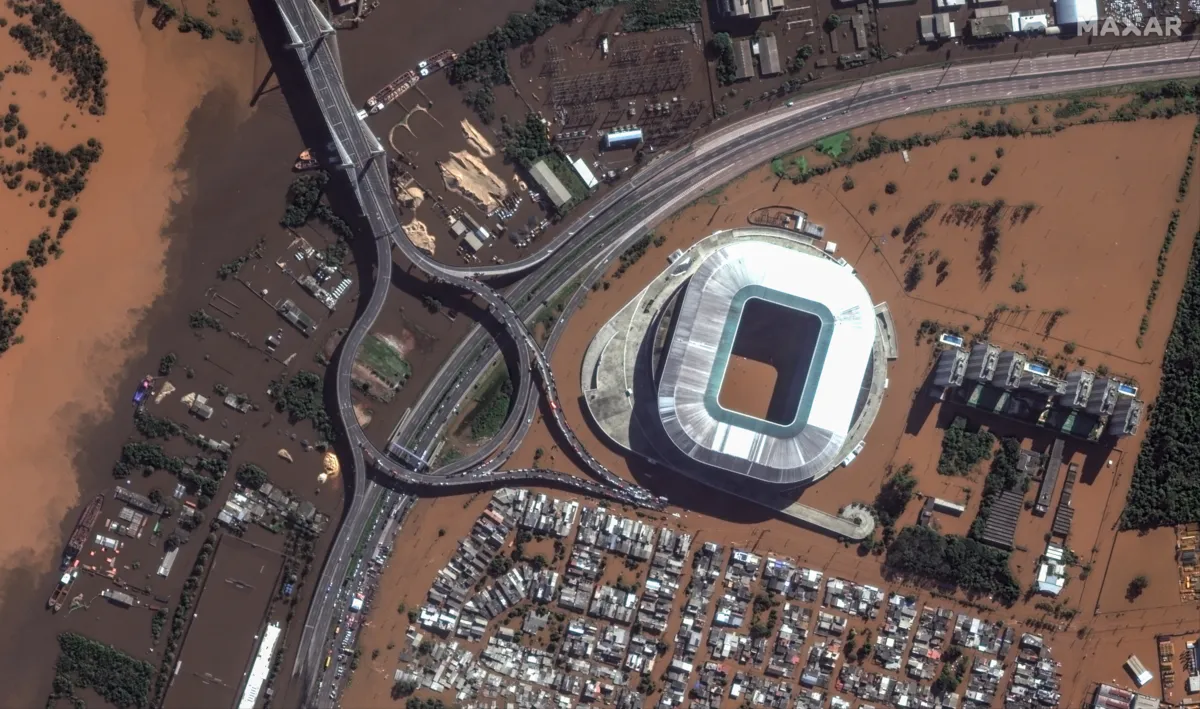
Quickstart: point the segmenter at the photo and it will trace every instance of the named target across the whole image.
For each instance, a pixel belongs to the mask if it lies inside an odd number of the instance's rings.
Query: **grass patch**
[[[512,381],[502,363],[496,373],[490,376],[482,385],[475,399],[476,405],[466,419],[472,437],[476,440],[484,440],[497,434],[503,426],[511,406]]]
[[[369,369],[376,375],[392,386],[398,386],[404,383],[411,374],[411,365],[401,357],[398,351],[393,347],[376,335],[371,334],[362,344],[357,357],[358,361]]]
[[[815,148],[818,152],[827,156],[832,159],[836,160],[844,153],[848,151],[852,138],[850,132],[844,132],[829,136],[818,141]]]

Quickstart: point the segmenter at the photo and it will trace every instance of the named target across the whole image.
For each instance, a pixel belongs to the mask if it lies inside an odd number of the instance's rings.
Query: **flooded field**
[[[584,415],[576,375],[584,349],[599,326],[664,266],[667,254],[719,229],[740,226],[760,206],[783,205],[804,210],[836,243],[877,302],[887,300],[900,334],[900,358],[889,366],[889,392],[863,451],[853,464],[803,492],[802,501],[827,510],[873,499],[886,471],[911,462],[919,496],[937,496],[968,507],[963,517],[935,513],[933,524],[945,533],[967,533],[988,464],[965,477],[940,476],[936,470],[945,429],[957,415],[1042,453],[1055,441],[1051,432],[934,401],[921,392],[933,360],[927,322],[987,333],[993,342],[1039,354],[1057,365],[1102,367],[1137,382],[1139,397],[1151,402],[1157,392],[1159,361],[1200,217],[1196,203],[1176,203],[1176,185],[1196,119],[1181,119],[1077,126],[1052,136],[963,140],[956,137],[793,185],[762,167],[685,210],[655,230],[667,240],[591,296],[573,318],[553,358],[566,415],[589,450],[611,469],[669,495],[673,504],[663,522],[695,533],[698,539],[751,546],[756,552],[783,554],[833,575],[913,593],[923,602],[950,603],[880,577],[879,559],[714,495],[667,471],[624,457],[605,445]],[[1132,652],[1150,666],[1156,664],[1155,635],[1194,625],[1194,615],[1179,600],[1174,562],[1174,530],[1114,535],[1141,435],[1104,445],[1068,439],[1062,462],[1080,467],[1070,503],[1075,511],[1068,544],[1078,558],[1057,604],[1077,615],[1070,622],[1054,618],[1043,596],[1028,597],[1008,611],[989,605],[956,609],[1042,631],[1064,669],[1063,705],[1077,705],[1101,681],[1133,686],[1121,666]],[[893,138],[968,121],[1041,115],[1046,122],[1062,103],[1047,102],[994,109],[974,109],[881,124],[851,137],[860,146],[872,130]],[[423,551],[398,549],[381,591],[410,606],[437,570]],[[1023,588],[1032,583],[1053,518],[1024,512],[1020,515],[1011,566]],[[992,264],[982,268],[979,224],[956,218],[955,206],[999,200],[1007,206]],[[369,707],[387,701],[395,659],[383,652],[364,682],[357,676],[345,699]],[[572,464],[542,420],[543,411],[511,466],[531,465],[538,448],[554,468],[571,469]],[[1139,328],[1168,217],[1180,208],[1179,230],[1139,347]],[[413,515],[433,514],[448,536],[465,533],[483,501],[478,498],[460,513],[448,500],[421,501]],[[368,646],[405,645],[406,619],[401,615],[363,637]],[[891,234],[932,203],[938,205],[915,240]],[[905,273],[918,258],[927,263],[931,275],[906,289]],[[1152,581],[1140,597],[1125,599],[1130,580],[1143,573]],[[431,524],[416,515],[404,534],[428,535]],[[810,150],[787,158],[819,165],[823,158]],[[898,527],[915,523],[919,504],[910,504]],[[430,572],[410,577],[403,571],[418,559]],[[1056,505],[1067,477],[1061,474],[1051,497]],[[949,261],[944,278],[931,277],[941,259]],[[1153,683],[1141,691],[1161,695],[1165,689]],[[1168,169],[1157,156],[1174,156]],[[1112,263],[1125,265],[1117,278]]]
[[[277,552],[250,544],[234,537],[226,536],[221,540],[202,592],[196,616],[180,659],[186,669],[177,675],[168,693],[164,706],[186,708],[202,703],[209,706],[232,704],[238,700],[238,689],[253,658],[267,614],[267,603],[281,586],[282,559]],[[242,632],[230,633],[232,628],[240,628]],[[220,622],[204,622],[211,618]]]

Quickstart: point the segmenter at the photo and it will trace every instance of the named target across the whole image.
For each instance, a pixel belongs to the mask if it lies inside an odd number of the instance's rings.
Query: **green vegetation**
[[[1148,330],[1150,322],[1150,313],[1156,300],[1161,283],[1161,279],[1164,275],[1168,262],[1168,255],[1176,237],[1180,214],[1179,210],[1175,208],[1172,212],[1157,259],[1156,278],[1152,281],[1145,305],[1145,311],[1139,326],[1139,332],[1136,343],[1139,348],[1143,346],[1143,337]]]
[[[88,140],[86,144],[78,144],[66,152],[61,152],[46,144],[40,144],[31,151],[27,167],[37,172],[42,176],[43,192],[51,192],[48,201],[50,206],[56,208],[64,202],[74,199],[84,190],[87,184],[87,176],[92,166],[99,160],[103,153],[103,146],[93,138]]]
[[[177,362],[177,356],[172,352],[163,356],[160,360],[158,371],[160,376],[169,376],[173,367]]]
[[[518,12],[510,14],[503,25],[495,28],[483,39],[476,42],[458,56],[457,61],[446,70],[450,81],[456,84],[474,82],[487,86],[510,84],[507,59],[507,51],[532,42],[544,34],[557,24],[569,22],[584,10],[612,4],[610,0],[559,0],[555,2],[537,2],[532,12]]]
[[[906,270],[904,278],[904,289],[908,292],[913,291],[923,279],[924,275],[924,253],[918,251],[911,260],[909,266]]]
[[[622,19],[622,26],[625,32],[645,32],[681,26],[701,20],[700,0],[627,0],[625,12]]]
[[[876,518],[885,528],[894,526],[904,512],[908,504],[913,497],[917,484],[916,478],[912,476],[913,465],[906,463],[889,476],[883,483],[874,503],[873,507]]]
[[[788,69],[789,73],[797,73],[802,71],[807,61],[812,55],[814,51],[810,44],[806,44],[798,47],[793,58],[789,60]]]
[[[889,182],[885,186],[885,193],[891,195],[897,192],[898,188],[895,182]]]
[[[985,594],[1010,607],[1020,597],[1020,587],[1009,567],[1009,555],[972,539],[953,535],[942,535],[926,526],[912,526],[902,529],[888,549],[885,564],[889,571],[922,578],[931,581],[954,586],[972,594]]]
[[[977,538],[981,536],[993,505],[1000,494],[1005,491],[1027,488],[1028,481],[1016,468],[1020,449],[1020,440],[1013,438],[1003,438],[992,462],[991,468],[984,484],[978,512],[970,530],[970,536]]]
[[[816,146],[816,151],[829,157],[834,160],[839,159],[842,154],[846,152],[852,142],[852,138],[850,132],[843,132],[821,139]]]
[[[1200,477],[1194,473],[1200,469],[1200,421],[1194,413],[1200,405],[1200,369],[1195,365],[1200,356],[1200,233],[1193,248],[1188,273],[1178,305],[1173,328],[1167,342],[1163,358],[1160,391],[1136,465],[1121,522],[1123,529],[1142,529],[1200,521]]]
[[[1024,279],[1024,273],[1022,272],[1016,277],[1010,285],[1010,288],[1017,293],[1024,293],[1027,289],[1027,285]]]
[[[1055,110],[1053,115],[1056,120],[1064,120],[1080,116],[1090,110],[1101,108],[1101,104],[1093,101],[1088,101],[1077,98],[1073,98]]]
[[[949,182],[956,182],[959,178],[959,171],[957,167],[956,167],[951,170],[948,176]]]
[[[823,28],[828,32],[834,32],[842,23],[842,18],[834,12],[826,18],[823,24]]]
[[[660,247],[665,243],[665,236],[655,236],[652,231],[631,244],[621,255],[619,259],[620,264],[613,274],[613,278],[620,278],[626,271],[643,257],[651,246]]]
[[[718,82],[723,85],[733,84],[737,77],[737,70],[732,39],[727,32],[716,32],[708,43],[708,49],[717,62],[715,71]]]
[[[267,473],[260,467],[252,463],[244,463],[236,470],[236,480],[245,487],[252,489],[258,489],[268,481]]]
[[[449,706],[440,699],[421,699],[410,696],[405,703],[404,709],[453,709]]]
[[[500,374],[489,379],[476,399],[476,405],[466,421],[470,428],[472,437],[477,440],[487,439],[499,432],[507,418],[511,404],[512,382],[506,370],[501,370]]]
[[[294,375],[285,383],[281,380],[272,381],[269,387],[269,391],[278,411],[287,413],[290,423],[294,425],[304,420],[310,420],[314,430],[326,440],[331,442],[336,440],[336,433],[324,405],[322,387],[322,379],[317,374],[307,371],[300,371]]]
[[[404,384],[411,374],[411,365],[401,357],[397,350],[377,335],[373,334],[365,339],[357,355],[357,360],[391,386],[399,386]]]
[[[201,546],[194,565],[180,592],[180,599],[172,616],[170,633],[163,651],[160,669],[155,679],[152,704],[156,706],[160,706],[173,673],[185,630],[192,616],[192,609],[202,584],[209,561],[215,552],[218,539],[215,534],[209,534]],[[172,544],[178,544],[173,535],[167,542],[166,546],[172,548]],[[277,653],[276,660],[280,657]]]
[[[855,182],[850,175],[845,175],[842,182],[842,187],[843,191],[852,191],[855,187]]]
[[[528,112],[523,122],[504,125],[502,133],[504,153],[507,159],[528,169],[539,159],[553,152],[546,125],[537,113]]]
[[[474,110],[484,124],[490,124],[495,118],[494,106],[495,98],[491,87],[484,85],[475,90],[466,92],[464,96],[464,102]]]
[[[110,704],[120,709],[144,708],[149,706],[148,696],[154,671],[150,664],[136,659],[110,646],[72,632],[63,632],[58,637],[60,652],[56,667],[50,705],[58,698],[71,698],[79,706],[84,702],[73,694],[78,690],[90,690]]]
[[[996,438],[989,432],[983,429],[973,432],[967,431],[967,419],[957,416],[945,432],[937,468],[939,475],[967,475],[981,462],[990,458]]]
[[[107,63],[91,35],[54,0],[17,0],[9,5],[18,19],[28,18],[29,22],[18,22],[9,28],[9,35],[20,44],[31,59],[48,59],[55,71],[70,78],[64,95],[82,109],[86,107],[91,115],[102,115],[106,110]]]
[[[189,316],[189,324],[191,328],[196,329],[210,328],[218,332],[223,331],[223,322],[217,317],[209,314],[203,309],[192,312]]]
[[[323,198],[325,188],[329,180],[329,175],[324,171],[298,176],[289,187],[287,195],[287,205],[280,222],[282,226],[293,228],[302,227],[314,218],[321,222],[333,232],[337,238],[336,243],[326,249],[325,260],[328,265],[338,267],[343,261],[347,250],[346,243],[353,238],[353,233],[348,224],[334,213],[331,207],[324,203]]]
[[[1132,601],[1139,597],[1149,585],[1149,579],[1144,575],[1138,575],[1130,581],[1127,588],[1126,595],[1127,600]]]

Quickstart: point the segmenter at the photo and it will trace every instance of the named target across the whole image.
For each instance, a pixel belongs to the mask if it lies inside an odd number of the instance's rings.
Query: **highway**
[[[360,118],[345,89],[337,56],[336,38],[318,10],[307,0],[276,0],[317,100],[342,164],[330,166],[346,175],[376,240],[378,271],[367,304],[343,341],[336,366],[339,417],[351,443],[353,495],[318,588],[342,584],[353,549],[383,489],[366,480],[366,463],[400,482],[434,491],[526,482],[564,487],[633,504],[658,506],[649,493],[620,479],[586,452],[563,417],[547,356],[562,334],[564,324],[604,265],[658,220],[706,192],[789,147],[839,131],[891,117],[939,107],[1057,93],[1107,85],[1196,75],[1197,43],[1162,45],[1067,56],[1017,59],[884,76],[815,95],[724,128],[675,153],[659,157],[627,183],[596,203],[586,215],[531,257],[497,267],[450,267],[436,262],[414,247],[401,230],[390,198],[382,145]],[[440,471],[411,470],[375,449],[362,432],[352,409],[350,375],[354,356],[383,307],[390,284],[393,247],[433,278],[462,288],[483,299],[516,343],[520,358],[515,409],[493,448]],[[409,449],[426,452],[441,429],[433,422],[486,365],[491,356],[488,336],[477,327],[433,380],[398,438],[415,442]],[[530,426],[534,372],[550,404],[555,422],[583,462],[604,485],[543,468],[498,472]],[[306,685],[312,685],[336,605],[319,596],[313,599],[293,673],[304,671]],[[552,332],[547,348],[539,348],[524,323],[544,301],[582,272],[589,272]],[[541,265],[540,271],[519,282],[505,297],[477,279],[528,272]]]

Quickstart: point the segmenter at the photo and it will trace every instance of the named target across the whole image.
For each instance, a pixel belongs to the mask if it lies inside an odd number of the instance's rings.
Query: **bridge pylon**
[[[325,37],[335,34],[336,30],[332,25],[329,20],[319,8],[310,1],[309,4],[320,30],[321,36]]]

